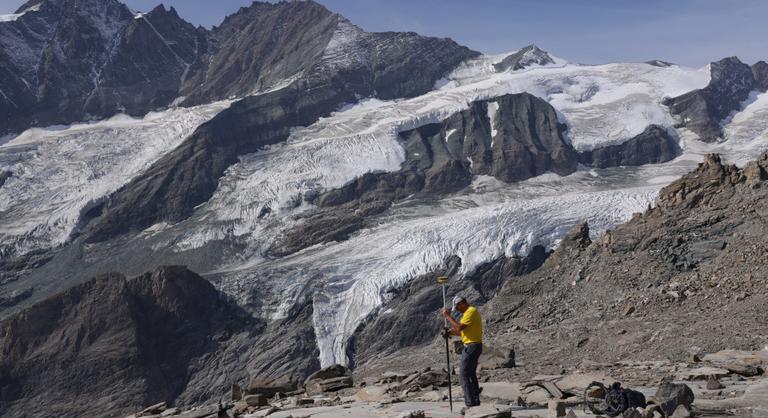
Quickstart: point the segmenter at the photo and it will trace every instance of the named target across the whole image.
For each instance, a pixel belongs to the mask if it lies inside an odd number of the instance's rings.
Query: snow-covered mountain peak
[[[531,44],[506,56],[498,62],[494,64],[494,68],[498,72],[515,71],[536,66],[556,66],[566,64],[566,61],[553,56],[546,51],[533,44]]]

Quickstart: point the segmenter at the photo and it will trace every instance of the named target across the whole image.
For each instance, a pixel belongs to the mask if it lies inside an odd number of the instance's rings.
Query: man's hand
[[[446,308],[444,308],[441,313],[445,318],[450,318],[450,311]]]
[[[447,328],[444,328],[443,337],[443,338],[448,339],[450,339],[450,337],[452,334],[451,329]]]

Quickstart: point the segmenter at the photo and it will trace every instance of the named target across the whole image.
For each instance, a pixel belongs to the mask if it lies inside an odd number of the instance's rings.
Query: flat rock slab
[[[679,373],[677,377],[681,380],[685,380],[689,381],[694,380],[706,380],[710,377],[713,376],[718,379],[727,376],[731,373],[727,370],[722,368],[710,367],[699,367],[699,368],[684,370]]]
[[[514,402],[520,397],[522,393],[520,384],[513,382],[489,382],[480,384],[483,388],[482,397],[486,398],[502,400]]]
[[[449,409],[448,402],[403,402],[388,405],[384,408],[378,407],[374,404],[368,404],[364,403],[329,407],[304,408],[296,410],[290,410],[280,411],[269,415],[270,418],[304,417],[321,418],[340,418],[344,417],[357,418],[394,418],[410,412],[419,411],[424,411],[426,416],[434,418],[461,418],[462,416],[459,412],[461,408],[460,403],[455,402],[453,414]],[[245,418],[256,418],[251,415],[246,415]]]
[[[559,380],[554,381],[562,391],[567,392],[574,393],[578,395],[582,395],[585,389],[594,381],[601,382],[607,386],[616,381],[605,374],[595,373],[587,373],[585,374],[573,374],[561,376]]]
[[[749,408],[757,410],[768,410],[768,379],[761,379],[761,380],[748,386],[743,395],[738,397],[720,400],[698,400],[694,401],[694,407],[704,410],[713,411],[722,411],[731,410],[739,408]]]

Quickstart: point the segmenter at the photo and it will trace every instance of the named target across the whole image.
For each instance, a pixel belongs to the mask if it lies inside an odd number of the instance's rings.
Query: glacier
[[[727,160],[744,163],[768,146],[768,95],[756,95],[726,125],[724,142],[705,145],[686,129],[677,130],[683,155],[668,163],[638,167],[582,169],[566,177],[549,174],[509,185],[481,175],[467,189],[438,200],[412,197],[396,204],[371,227],[354,233],[347,241],[318,245],[279,259],[268,258],[264,252],[286,232],[303,221],[299,215],[314,209],[306,197],[347,184],[365,173],[398,171],[406,156],[397,133],[442,120],[469,107],[473,101],[491,99],[505,94],[527,92],[550,102],[567,128],[567,139],[580,151],[625,142],[652,124],[671,127],[677,124],[661,101],[709,84],[709,68],[661,67],[643,63],[579,65],[554,57],[554,63],[499,73],[493,67],[507,55],[480,56],[459,66],[430,92],[414,98],[383,101],[371,97],[343,107],[309,126],[294,128],[287,141],[244,156],[224,174],[213,197],[195,209],[191,217],[174,225],[160,224],[148,228],[137,239],[146,239],[158,251],[188,252],[223,241],[238,243],[238,253],[225,255],[205,273],[216,278],[215,285],[244,304],[256,308],[254,314],[269,319],[285,318],[297,304],[311,303],[322,365],[346,362],[347,340],[362,320],[385,301],[388,291],[441,267],[449,256],[460,256],[464,274],[500,256],[525,255],[535,244],[553,248],[570,226],[587,219],[596,235],[652,205],[660,189],[695,166],[706,152],[720,152]],[[185,110],[175,109],[138,119],[120,118],[61,130],[31,130],[0,146],[0,168],[14,172],[0,197],[0,219],[9,226],[0,232],[0,247],[20,253],[35,247],[60,245],[76,232],[78,216],[177,145],[199,125],[228,105],[224,102]],[[353,45],[358,29],[342,21],[325,56],[329,65],[351,65],[342,51]]]
[[[313,321],[323,365],[346,362],[346,340],[365,317],[384,301],[387,290],[403,285],[410,279],[440,268],[448,256],[459,255],[465,273],[502,255],[526,254],[534,245],[555,246],[568,227],[588,219],[595,234],[624,221],[652,204],[659,189],[695,166],[707,149],[694,140],[682,158],[657,166],[581,171],[567,177],[547,175],[516,184],[505,184],[480,176],[469,190],[437,202],[404,201],[399,204],[373,228],[360,231],[344,242],[319,245],[277,260],[262,257],[265,250],[297,222],[296,215],[311,209],[303,197],[308,194],[338,187],[367,172],[397,171],[405,157],[397,137],[398,132],[438,121],[467,108],[471,102],[526,91],[551,102],[568,128],[568,138],[579,151],[624,142],[653,124],[671,127],[675,122],[661,102],[665,99],[708,84],[709,68],[661,67],[645,64],[572,65],[558,58],[554,64],[501,73],[494,72],[492,65],[504,56],[489,56],[467,62],[441,82],[438,89],[416,98],[387,101],[372,99],[342,109],[308,127],[295,129],[286,143],[244,157],[224,175],[213,198],[199,208],[191,220],[170,234],[166,245],[182,251],[201,247],[214,240],[240,239],[248,249],[219,268],[217,286],[247,304],[252,302],[250,290],[260,288],[260,298],[274,302],[259,304],[262,316],[273,319],[287,316],[295,305],[310,302],[313,307]]]
[[[225,101],[188,109],[180,108],[150,113],[142,118],[119,115],[100,122],[30,129],[0,144],[0,170],[13,173],[5,184],[0,195],[0,257],[23,254],[36,249],[48,249],[65,243],[76,231],[81,215],[148,167],[163,155],[177,146],[199,126],[230,105]]]

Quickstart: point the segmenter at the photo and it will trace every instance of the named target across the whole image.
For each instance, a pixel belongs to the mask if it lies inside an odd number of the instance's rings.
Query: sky
[[[433,0],[318,0],[332,11],[340,13],[365,30],[374,31],[413,31],[430,36],[449,37],[466,46],[485,53],[508,52],[533,43],[555,55],[573,62],[593,64],[659,59],[696,67],[734,54],[748,63],[768,58],[768,0]],[[181,16],[190,22],[208,27],[220,23],[224,17],[251,3],[251,0],[164,0],[162,4],[175,7]],[[161,0],[123,0],[132,10],[147,11],[159,4]],[[12,13],[24,0],[0,0],[0,13]]]

